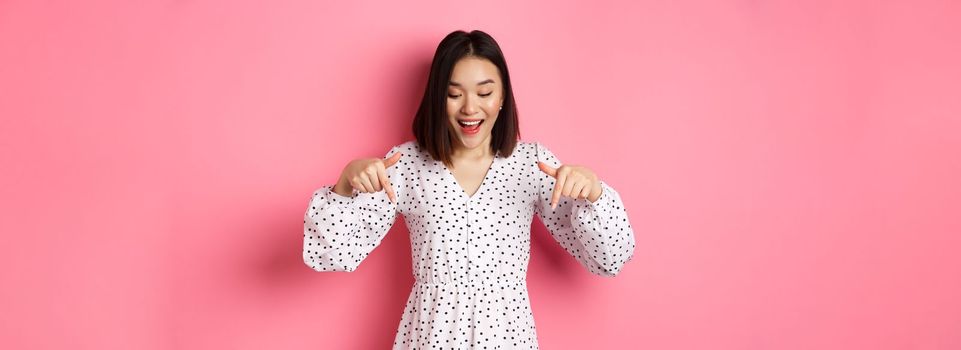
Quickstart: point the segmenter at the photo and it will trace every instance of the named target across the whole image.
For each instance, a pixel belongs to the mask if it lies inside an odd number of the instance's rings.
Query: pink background
[[[423,90],[431,56],[441,38],[454,29],[482,29],[494,35],[506,53],[519,104],[523,139],[544,142],[565,162],[588,165],[622,194],[638,237],[635,257],[614,280],[591,275],[552,241],[539,222],[534,230],[529,286],[542,349],[960,349],[961,340],[961,1],[743,1],[499,2],[439,2],[423,5],[300,1],[0,1],[0,126],[2,265],[0,347],[7,349],[381,349],[389,347],[412,282],[407,231],[400,219],[379,248],[353,273],[316,273],[302,263],[302,216],[313,189],[334,182],[346,161],[379,155],[411,137],[409,124]]]

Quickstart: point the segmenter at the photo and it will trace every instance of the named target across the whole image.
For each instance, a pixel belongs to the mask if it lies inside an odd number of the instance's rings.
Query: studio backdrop
[[[592,275],[552,239],[539,220],[533,224],[528,283],[541,349],[960,349],[961,337],[961,1],[484,1],[478,2],[252,1],[50,1],[0,0],[0,248],[1,349],[389,349],[412,283],[410,241],[402,216],[356,272],[315,272],[303,262],[303,216],[313,191],[334,182],[350,159],[384,156],[391,146],[413,139],[410,128],[437,43],[450,31],[481,29],[497,39],[508,61],[519,112],[521,139],[545,144],[565,163],[586,165],[620,192],[638,240],[634,257],[615,278]]]

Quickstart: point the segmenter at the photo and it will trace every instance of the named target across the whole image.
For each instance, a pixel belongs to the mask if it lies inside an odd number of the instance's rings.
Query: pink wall
[[[635,259],[614,280],[592,276],[564,252],[539,225],[534,233],[529,286],[542,349],[961,349],[961,28],[961,1],[744,1],[626,1],[607,3],[438,2],[413,9],[408,5],[302,1],[170,1],[0,2],[0,158],[2,162],[0,347],[7,349],[382,349],[390,346],[411,283],[409,245],[402,219],[356,273],[316,273],[302,263],[302,216],[312,190],[333,182],[348,159],[380,155],[410,137],[409,127],[436,43],[452,29],[483,29],[499,40],[509,60],[521,113],[523,139],[545,142],[564,161],[588,165],[622,194],[638,237]]]

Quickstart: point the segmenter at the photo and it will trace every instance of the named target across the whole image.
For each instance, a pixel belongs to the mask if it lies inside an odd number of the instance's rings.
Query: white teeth
[[[463,121],[459,121],[460,124],[468,126],[471,126],[479,124],[482,121],[480,120],[476,121],[469,122]]]

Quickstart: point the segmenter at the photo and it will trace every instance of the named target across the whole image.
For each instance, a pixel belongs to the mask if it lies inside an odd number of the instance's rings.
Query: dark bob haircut
[[[427,151],[435,160],[439,160],[448,166],[452,165],[451,153],[456,132],[449,124],[447,112],[447,89],[454,65],[462,58],[469,56],[487,59],[498,68],[503,89],[503,104],[491,132],[491,140],[490,144],[492,153],[508,157],[513,151],[520,136],[517,112],[506,61],[498,44],[489,34],[479,30],[468,32],[457,30],[447,35],[439,44],[433,58],[425,91],[412,125],[413,133],[420,148]]]

